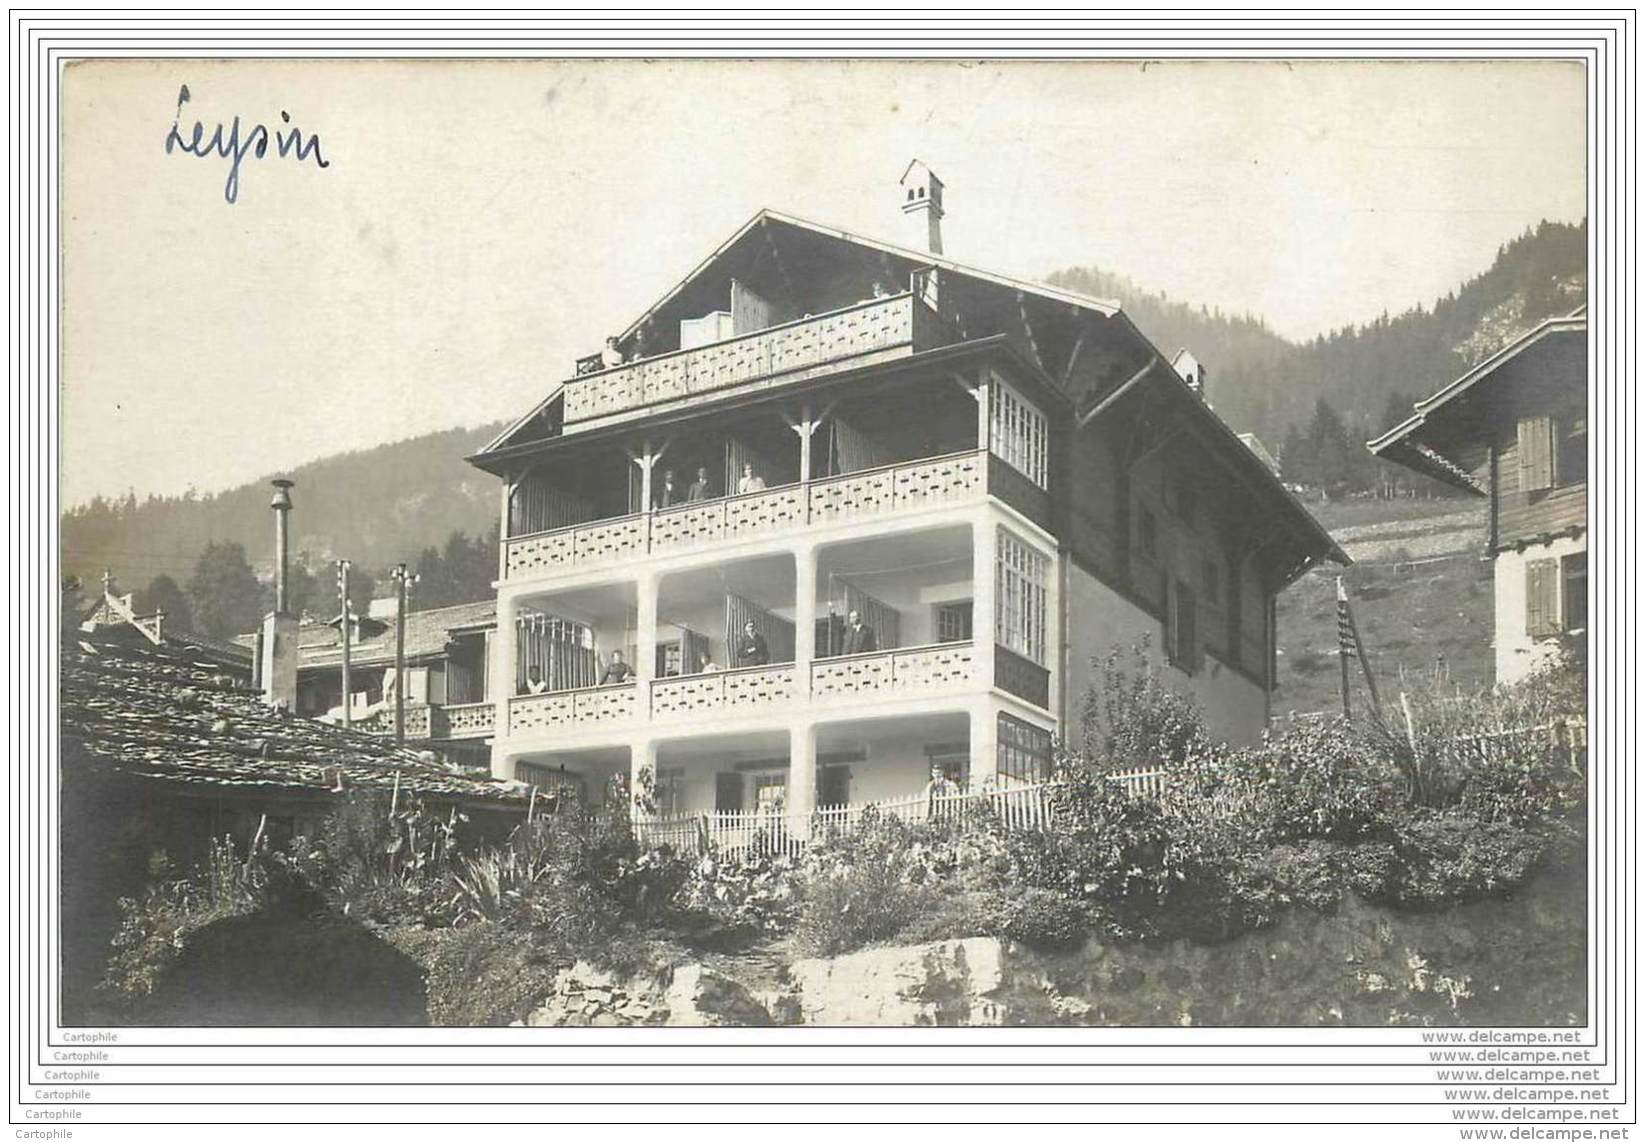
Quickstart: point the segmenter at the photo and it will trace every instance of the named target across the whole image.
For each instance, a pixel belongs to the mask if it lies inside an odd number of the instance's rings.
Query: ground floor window
[[[1001,779],[1019,783],[1034,783],[1050,780],[1052,769],[1052,738],[1050,732],[1007,714],[998,715],[997,738],[997,771]]]
[[[581,775],[563,768],[531,763],[520,762],[516,764],[516,780],[537,788],[539,796],[565,797],[570,800],[583,801],[587,799],[584,781]]]
[[[1563,557],[1531,560],[1525,564],[1526,586],[1526,631],[1531,638],[1551,637],[1565,632],[1586,629],[1587,557],[1585,551]]]

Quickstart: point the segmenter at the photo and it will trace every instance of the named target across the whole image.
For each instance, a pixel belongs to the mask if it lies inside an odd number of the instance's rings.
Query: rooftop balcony
[[[797,382],[949,344],[955,338],[932,309],[910,292],[872,300],[708,344],[649,357],[615,367],[580,374],[565,384],[564,425],[567,433],[703,398]]]
[[[758,491],[565,527],[506,540],[505,578],[517,581],[565,570],[619,565],[646,556],[687,552],[747,538],[773,538],[801,533],[814,527],[854,523],[933,508],[978,503],[991,492],[1017,494],[1020,483],[985,451],[972,450]]]

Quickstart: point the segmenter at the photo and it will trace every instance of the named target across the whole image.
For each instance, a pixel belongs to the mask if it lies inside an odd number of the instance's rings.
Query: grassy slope
[[[1493,584],[1491,566],[1483,560],[1484,505],[1466,501],[1358,501],[1313,506],[1322,523],[1344,542],[1357,563],[1346,569],[1331,568],[1307,575],[1279,598],[1279,685],[1273,707],[1276,714],[1340,709],[1334,580],[1341,573],[1385,702],[1397,702],[1402,672],[1429,672],[1442,660],[1453,681],[1464,686],[1492,681]],[[1351,664],[1351,698],[1356,710],[1366,702],[1366,687],[1356,662]]]

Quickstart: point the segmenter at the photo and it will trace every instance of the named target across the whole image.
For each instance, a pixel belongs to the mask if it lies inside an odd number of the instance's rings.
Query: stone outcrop
[[[1348,897],[1330,914],[1296,908],[1277,925],[1217,944],[1088,942],[1077,950],[1045,954],[1015,943],[983,937],[865,950],[839,957],[799,960],[788,965],[777,988],[754,991],[730,977],[692,963],[657,978],[618,979],[582,963],[560,973],[553,995],[525,1021],[532,1026],[975,1026],[1572,1026],[1586,1023],[1586,896],[1583,869],[1543,875],[1511,896],[1425,912],[1396,911]]]
[[[553,993],[521,1023],[531,1027],[729,1026],[763,1026],[772,1023],[766,1007],[739,984],[698,964],[685,964],[662,976],[621,977],[581,961],[557,973]]]

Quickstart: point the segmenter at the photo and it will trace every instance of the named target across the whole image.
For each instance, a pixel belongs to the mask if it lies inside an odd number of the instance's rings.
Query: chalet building
[[[436,747],[449,757],[483,762],[490,752],[485,743],[492,730],[495,701],[488,687],[489,642],[495,619],[495,600],[406,612],[404,700],[407,739]],[[374,607],[371,615],[350,617],[351,728],[370,733],[394,733],[394,689],[396,685],[396,632],[392,612]],[[299,626],[295,713],[336,723],[342,722],[343,685],[342,674],[343,646],[340,617],[326,624],[304,623]]]
[[[1488,554],[1495,566],[1495,670],[1498,683],[1514,682],[1537,670],[1563,642],[1581,653],[1587,625],[1587,312],[1583,306],[1569,316],[1548,320],[1417,405],[1413,416],[1368,445],[1374,454],[1489,500]]]
[[[659,815],[808,810],[920,794],[934,766],[973,789],[1046,777],[1054,737],[1078,733],[1094,658],[1149,637],[1173,684],[1199,701],[1218,734],[1248,742],[1264,730],[1274,678],[1274,595],[1319,561],[1347,557],[1115,304],[961,265],[941,255],[942,184],[915,162],[896,193],[916,246],[896,245],[767,210],[752,219],[470,461],[500,479],[501,552],[491,675],[497,685],[492,764],[495,776],[580,788],[594,801],[630,785],[649,793]]]

